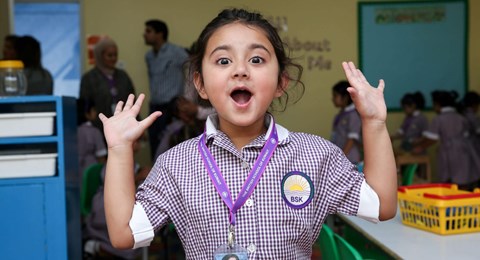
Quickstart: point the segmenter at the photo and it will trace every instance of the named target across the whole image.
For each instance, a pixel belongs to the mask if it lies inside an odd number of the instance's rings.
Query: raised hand
[[[139,95],[135,102],[135,95],[130,94],[126,102],[124,104],[122,101],[118,102],[113,117],[107,118],[104,114],[100,114],[99,117],[103,124],[105,137],[107,142],[108,148],[113,148],[121,146],[132,145],[137,139],[141,137],[143,133],[161,114],[159,111],[152,113],[148,117],[141,121],[137,121],[136,117],[137,117],[140,111],[143,102],[145,97],[144,93]]]
[[[386,122],[387,111],[383,93],[385,85],[384,81],[381,79],[377,88],[371,86],[361,71],[355,67],[354,62],[343,62],[342,65],[347,78],[351,86],[351,87],[347,89],[354,103],[356,108],[360,115],[363,121],[368,120],[377,120],[382,122]]]

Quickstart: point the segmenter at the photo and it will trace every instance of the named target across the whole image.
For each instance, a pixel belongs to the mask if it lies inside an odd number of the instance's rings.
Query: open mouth
[[[231,97],[236,103],[240,104],[244,104],[248,103],[252,96],[252,93],[249,91],[245,89],[240,89],[236,90],[231,93]]]

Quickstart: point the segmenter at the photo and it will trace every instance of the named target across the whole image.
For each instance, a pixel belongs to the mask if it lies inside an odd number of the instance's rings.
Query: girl
[[[340,81],[332,87],[333,100],[334,106],[341,109],[334,119],[331,141],[341,148],[351,162],[355,164],[360,162],[362,160],[361,155],[361,120],[359,115],[355,108],[355,107],[348,91],[350,84],[346,81]]]
[[[407,93],[402,97],[401,101],[401,105],[405,114],[405,117],[400,127],[397,131],[391,138],[393,140],[402,139],[400,149],[406,152],[410,152],[413,146],[421,140],[422,134],[428,127],[428,120],[426,116],[421,112],[425,105],[425,100],[423,94],[420,92],[413,93]]]
[[[98,163],[103,163],[106,161],[107,151],[104,139],[102,132],[92,125],[92,122],[98,117],[98,113],[95,107],[95,103],[91,100],[77,99],[77,122],[78,126],[77,133],[78,155],[78,159],[80,174],[80,183],[82,183],[84,171],[93,164]]]
[[[274,118],[267,111],[273,100],[287,93],[287,87],[303,86],[298,78],[292,76],[292,64],[274,27],[259,14],[237,9],[229,9],[223,11],[207,25],[198,38],[198,49],[191,61],[195,85],[201,97],[208,100],[218,113],[208,117],[204,134],[182,143],[160,155],[146,180],[139,188],[136,195],[131,171],[133,162],[132,144],[161,113],[156,111],[142,121],[135,120],[145,97],[142,93],[134,103],[134,96],[130,95],[126,103],[118,104],[113,118],[99,115],[104,125],[109,149],[105,188],[105,202],[107,222],[111,241],[114,246],[124,248],[147,246],[154,236],[154,232],[170,221],[174,223],[183,244],[187,259],[220,259],[232,252],[241,259],[308,259],[326,216],[338,212],[362,217],[374,221],[390,219],[396,214],[396,170],[392,148],[386,126],[386,108],[383,96],[384,82],[380,81],[378,88],[371,87],[363,75],[351,62],[342,65],[351,86],[349,91],[361,116],[365,149],[365,176],[358,173],[339,148],[323,138],[309,134],[291,132],[274,122]]]
[[[480,170],[476,169],[474,158],[474,148],[468,134],[468,123],[466,119],[456,111],[456,99],[459,95],[454,91],[432,91],[432,96],[433,106],[437,116],[433,118],[428,130],[423,133],[423,139],[418,145],[414,147],[414,152],[420,152],[440,140],[437,153],[437,165],[438,172],[437,177],[440,182],[454,183],[458,185],[460,189],[471,190],[480,178],[479,174]]]

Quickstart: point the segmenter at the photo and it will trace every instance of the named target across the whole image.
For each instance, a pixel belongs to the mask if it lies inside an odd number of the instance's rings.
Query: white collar
[[[417,110],[416,109],[413,113],[413,117],[414,115],[415,117],[420,115],[421,111]]]
[[[350,111],[355,110],[355,106],[354,103],[351,103],[351,104],[345,107],[344,110],[345,112],[349,112]]]
[[[448,107],[442,107],[440,110],[441,113],[452,112],[456,111],[455,110],[455,108],[450,106],[446,106]]]
[[[215,113],[208,116],[205,126],[206,128],[206,132],[207,138],[211,137],[211,136],[216,134],[218,131],[217,126],[218,128],[218,114]],[[288,138],[289,132],[287,129],[282,126],[278,124],[275,124],[277,130],[278,138],[279,143]],[[270,114],[266,114],[265,117],[265,125],[269,124],[268,125],[268,129],[266,134],[265,135],[265,140],[267,139],[272,129],[273,123],[274,123],[274,119],[272,115]]]

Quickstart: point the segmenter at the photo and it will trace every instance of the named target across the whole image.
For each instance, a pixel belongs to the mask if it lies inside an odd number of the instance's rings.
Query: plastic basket
[[[402,221],[403,224],[420,229],[442,235],[456,234],[474,232],[480,231],[480,189],[477,189],[473,192],[458,190],[457,185],[453,184],[425,184],[419,185],[402,186],[398,190],[398,197]]]

